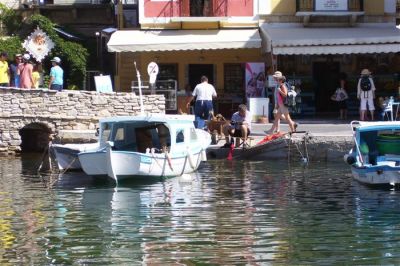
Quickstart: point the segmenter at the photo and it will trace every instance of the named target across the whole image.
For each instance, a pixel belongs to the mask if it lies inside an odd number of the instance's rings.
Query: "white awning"
[[[296,54],[351,54],[400,52],[400,30],[393,26],[384,25],[384,26],[371,25],[343,28],[312,28],[297,24],[278,25],[270,24],[263,24],[261,27],[261,33],[263,40],[263,49],[267,52],[271,52],[276,55],[283,54],[289,55]]]
[[[152,31],[130,30],[119,30],[113,33],[107,45],[110,52],[133,52],[156,51],[192,50],[205,50],[228,49],[253,48],[261,48],[261,40],[258,29],[227,29],[225,30],[172,30]]]

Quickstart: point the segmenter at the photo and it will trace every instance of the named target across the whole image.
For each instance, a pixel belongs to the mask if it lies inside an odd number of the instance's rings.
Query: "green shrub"
[[[22,46],[23,41],[38,27],[45,32],[54,43],[55,47],[50,52],[48,56],[42,61],[44,73],[48,73],[51,66],[50,59],[56,56],[60,57],[63,60],[61,66],[64,70],[64,80],[68,87],[78,88],[82,89],[86,71],[87,59],[89,55],[87,49],[80,44],[75,42],[67,41],[59,37],[57,33],[53,28],[57,25],[44,16],[36,14],[24,21],[13,10],[6,7],[2,4],[0,4],[0,21],[6,26],[8,34],[14,33],[16,36],[8,37],[3,37],[0,41],[0,51],[8,52],[12,60],[15,53],[23,53],[24,49]]]

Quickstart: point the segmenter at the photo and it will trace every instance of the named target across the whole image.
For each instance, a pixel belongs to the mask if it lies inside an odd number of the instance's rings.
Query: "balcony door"
[[[215,0],[183,0],[182,3],[182,16],[193,17],[206,17],[213,16],[213,1]]]

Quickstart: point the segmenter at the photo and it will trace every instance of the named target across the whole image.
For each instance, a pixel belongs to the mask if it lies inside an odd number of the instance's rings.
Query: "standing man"
[[[7,60],[7,53],[3,52],[0,55],[0,86],[3,87],[9,87],[10,77],[10,75],[9,68]]]
[[[59,57],[55,57],[51,60],[52,64],[52,67],[50,71],[49,89],[51,90],[55,90],[59,91],[63,90],[63,69],[59,66],[61,62],[61,60]]]
[[[14,87],[19,88],[20,86],[20,76],[18,73],[18,65],[21,63],[22,59],[22,55],[20,54],[16,54],[14,60],[16,61],[10,65],[10,69],[11,77],[10,83],[11,87]]]
[[[196,119],[195,124],[196,128],[204,128],[205,124],[204,120],[209,120],[213,112],[213,105],[212,101],[213,97],[218,97],[214,86],[208,83],[208,78],[205,76],[201,76],[201,83],[196,85],[191,97],[190,96],[187,102],[187,108],[191,107],[190,106],[190,102],[196,97],[195,107],[194,108],[194,112]]]
[[[361,121],[365,121],[367,117],[366,118],[367,105],[368,103],[368,108],[370,112],[372,122],[374,119],[374,114],[375,106],[374,108],[375,91],[376,89],[373,81],[371,77],[371,72],[367,69],[363,69],[361,72],[361,76],[358,82],[357,89],[357,96],[360,101],[360,119]]]
[[[32,74],[33,70],[33,65],[29,62],[30,58],[30,55],[28,54],[24,54],[22,58],[22,64],[21,62],[18,66],[18,73],[20,76],[20,86],[21,88],[30,89],[32,88],[33,82]]]
[[[226,143],[221,147],[226,148],[230,148],[230,141],[229,136],[232,137],[242,138],[246,148],[247,143],[247,139],[250,133],[251,127],[251,115],[247,108],[245,104],[240,104],[237,111],[232,116],[230,125],[225,125],[223,129],[223,133],[225,136]],[[236,147],[239,147],[240,143],[236,141]]]

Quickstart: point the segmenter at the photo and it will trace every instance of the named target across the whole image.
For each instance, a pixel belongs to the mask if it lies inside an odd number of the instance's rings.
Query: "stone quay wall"
[[[31,89],[2,88],[0,91],[0,153],[12,154],[21,151],[21,139],[20,130],[27,128],[38,128],[52,134],[65,130],[95,130],[100,118],[115,116],[123,116],[136,115],[140,113],[140,104],[139,97],[132,93],[115,92],[113,93],[101,93],[90,91],[75,91],[65,90],[60,92],[56,91]],[[164,95],[143,95],[143,101],[144,111],[148,113],[165,113],[165,100]]]

